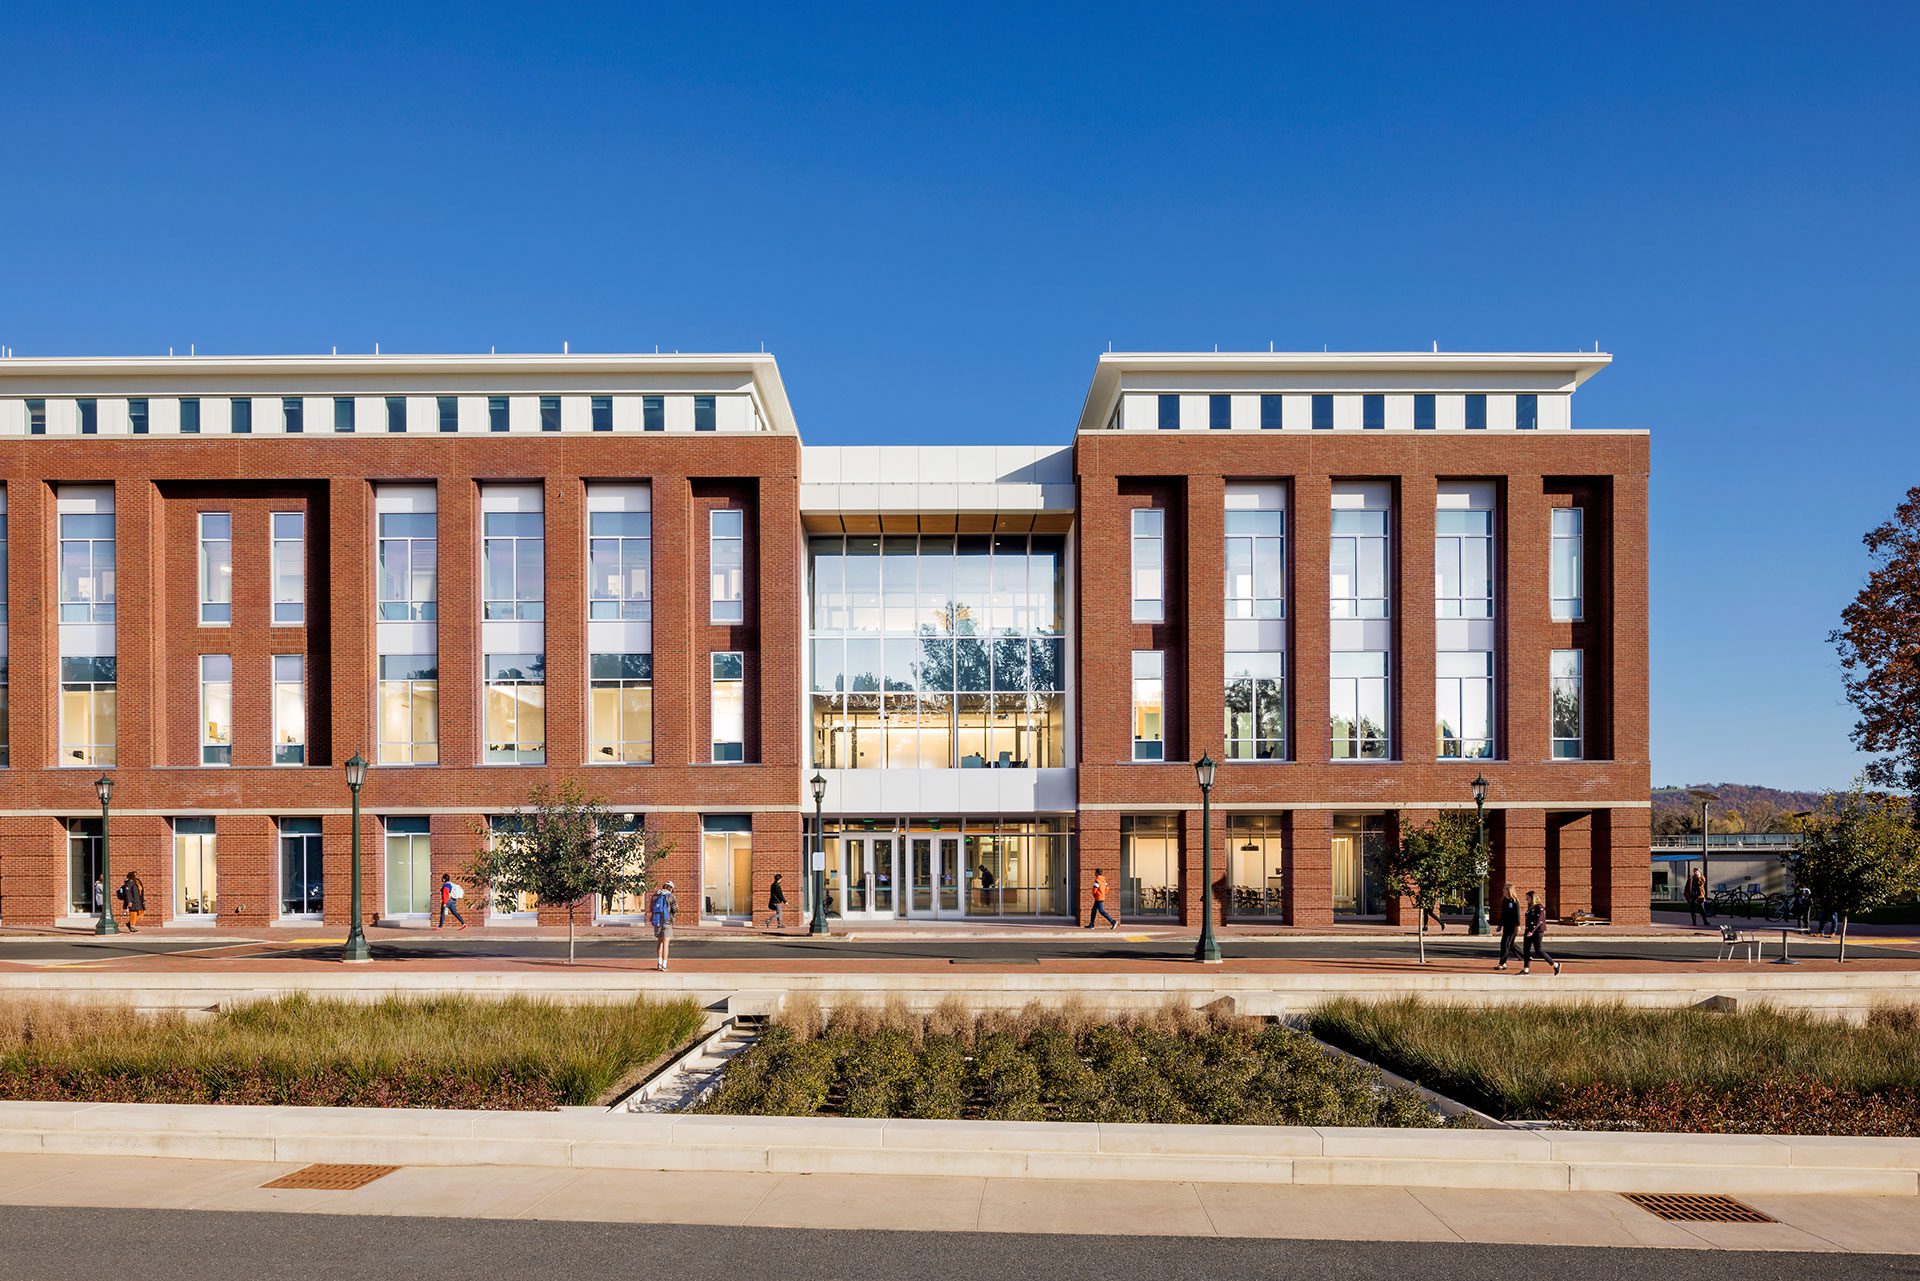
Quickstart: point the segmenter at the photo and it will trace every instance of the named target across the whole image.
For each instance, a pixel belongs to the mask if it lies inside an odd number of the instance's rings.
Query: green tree
[[[1803,844],[1781,857],[1794,884],[1809,889],[1817,902],[1838,913],[1840,922],[1839,960],[1844,961],[1847,927],[1850,915],[1910,896],[1920,889],[1920,833],[1916,831],[1905,799],[1868,791],[1858,782],[1846,795],[1828,797],[1821,809],[1804,822]]]
[[[1425,914],[1443,902],[1459,901],[1483,879],[1487,870],[1481,865],[1477,821],[1470,811],[1444,811],[1425,824],[1403,831],[1397,844],[1387,849],[1384,870],[1387,886],[1401,885],[1420,911],[1418,934],[1420,962],[1425,965]]]
[[[1903,791],[1920,808],[1920,485],[1910,489],[1891,519],[1862,537],[1874,566],[1863,587],[1841,615],[1842,626],[1829,635],[1839,654],[1847,697],[1859,715],[1851,737],[1865,751],[1883,754],[1866,768],[1866,779],[1879,787]]]
[[[491,894],[508,898],[528,892],[544,903],[565,906],[568,913],[568,962],[575,960],[575,923],[578,906],[595,898],[643,894],[647,888],[647,864],[670,853],[672,845],[637,817],[610,812],[599,798],[586,796],[571,780],[551,789],[541,785],[532,791],[527,807],[510,812],[486,830],[487,838],[468,868],[471,879],[488,887]]]

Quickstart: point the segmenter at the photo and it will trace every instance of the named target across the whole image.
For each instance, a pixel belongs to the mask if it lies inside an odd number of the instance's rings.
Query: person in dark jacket
[[[1524,936],[1522,958],[1522,974],[1530,973],[1531,960],[1536,956],[1550,964],[1556,977],[1561,973],[1561,964],[1544,949],[1544,933],[1546,921],[1546,909],[1534,891],[1527,891],[1524,920]]]
[[[1697,922],[1700,927],[1705,928],[1710,924],[1706,901],[1706,883],[1703,875],[1697,868],[1690,871],[1685,885],[1684,894],[1688,906],[1690,927]]]
[[[1508,883],[1504,888],[1502,901],[1499,906],[1497,923],[1500,931],[1500,948],[1499,959],[1496,969],[1506,970],[1509,959],[1520,952],[1515,940],[1522,922],[1521,908],[1512,884]]]
[[[775,873],[770,886],[767,905],[770,915],[769,928],[776,929],[784,928],[784,906],[787,900],[781,873]]]
[[[139,922],[143,919],[146,908],[144,888],[136,872],[129,871],[122,884],[116,891],[116,895],[125,911],[127,922],[127,927],[130,932],[138,932]]]

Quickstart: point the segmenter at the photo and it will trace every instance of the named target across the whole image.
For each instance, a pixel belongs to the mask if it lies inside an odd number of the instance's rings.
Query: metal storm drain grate
[[[1767,1214],[1725,1195],[1713,1194],[1666,1194],[1626,1193],[1626,1199],[1664,1220],[1686,1222],[1743,1223],[1770,1223],[1778,1221]]]
[[[391,1165],[354,1164],[313,1164],[271,1181],[261,1186],[271,1189],[351,1190],[362,1187],[402,1167]]]

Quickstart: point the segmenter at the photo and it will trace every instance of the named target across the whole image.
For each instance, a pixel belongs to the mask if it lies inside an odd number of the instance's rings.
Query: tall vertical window
[[[710,716],[712,759],[715,763],[735,763],[744,761],[745,694],[744,689],[744,655],[740,652],[713,652],[710,656]]]
[[[436,396],[436,413],[438,430],[442,433],[454,433],[458,431],[458,401],[456,396]]]
[[[29,435],[41,436],[47,434],[47,425],[46,402],[41,398],[30,398],[25,401],[28,418]]]
[[[702,915],[750,918],[753,912],[751,865],[751,821],[748,815],[708,815],[702,820]]]
[[[1132,760],[1137,761],[1160,761],[1165,759],[1164,724],[1164,653],[1160,651],[1132,651]]]
[[[1484,619],[1493,617],[1493,510],[1483,507],[1470,509],[1444,508],[1436,512],[1435,568],[1436,611],[1439,619]]]
[[[1516,428],[1520,430],[1535,430],[1538,425],[1538,394],[1523,394],[1516,397]]]
[[[1231,428],[1231,396],[1223,394],[1213,394],[1208,396],[1209,430],[1227,430]]]
[[[665,414],[664,397],[659,395],[642,396],[642,420],[643,430],[651,432],[660,432],[665,430]]]
[[[1436,395],[1428,393],[1414,395],[1414,429],[1419,430],[1432,430],[1436,428]]]
[[[92,512],[63,512],[59,514],[61,568],[59,618],[61,622],[112,622],[115,618],[116,555],[113,514],[111,510]]]
[[[251,434],[253,425],[253,403],[251,398],[237,396],[230,401],[230,433],[235,434]]]
[[[1232,482],[1227,486],[1225,522],[1226,609],[1225,704],[1225,748],[1228,759],[1283,759],[1285,754],[1286,538],[1285,489],[1276,482]]]
[[[1469,430],[1485,430],[1487,425],[1487,395],[1480,393],[1466,395],[1464,409],[1465,428]]]
[[[535,511],[487,511],[483,513],[483,557],[485,569],[484,619],[515,619],[534,622],[544,618],[544,551],[543,512]]]
[[[128,402],[129,430],[132,435],[149,435],[150,423],[149,399],[145,398],[131,398]]]
[[[510,425],[509,402],[506,396],[489,396],[488,401],[488,423],[490,432],[501,433],[508,432]]]
[[[592,396],[590,402],[591,430],[598,432],[610,432],[613,428],[613,419],[612,398],[608,396]]]
[[[596,620],[651,620],[651,512],[644,510],[595,510],[589,514],[589,546],[590,570],[589,617]]]
[[[352,433],[355,429],[355,402],[352,396],[335,396],[332,401],[333,426],[336,433]]]
[[[1442,481],[1438,487],[1435,530],[1436,753],[1438,759],[1489,758],[1495,755],[1494,722],[1494,618],[1496,598],[1493,530],[1496,499],[1495,485],[1482,481]]]
[[[1262,394],[1260,398],[1260,429],[1265,430],[1280,430],[1283,425],[1283,397],[1278,394]]]
[[[544,432],[557,432],[561,430],[561,411],[560,398],[556,396],[541,396],[538,401],[540,429]]]
[[[288,434],[304,434],[304,400],[300,397],[287,397],[282,400],[283,431]]]
[[[174,914],[176,918],[201,916],[210,918],[218,915],[217,874],[217,840],[214,820],[210,818],[177,818],[173,820],[174,842]]]
[[[390,433],[404,433],[406,429],[406,401],[404,396],[389,396],[384,398],[386,430]]]
[[[716,400],[713,395],[693,396],[694,430],[698,432],[714,432],[717,427]]]
[[[222,625],[232,622],[232,550],[230,513],[202,511],[199,515],[199,619],[201,623]]]
[[[273,764],[278,765],[302,765],[306,763],[306,700],[304,655],[298,654],[272,655],[273,745]]]
[[[79,398],[76,403],[78,412],[80,434],[87,435],[98,434],[98,401],[93,398]]]
[[[67,819],[68,843],[68,906],[74,915],[100,915],[109,889],[102,882],[101,852],[102,824],[99,818],[82,819]]]
[[[430,825],[427,817],[395,817],[385,820],[385,914],[389,917],[421,916],[430,913],[431,899]]]
[[[1177,430],[1180,425],[1180,397],[1174,394],[1162,394],[1157,397],[1157,425],[1159,430]]]
[[[1165,618],[1165,590],[1164,509],[1143,506],[1132,510],[1131,563],[1132,622],[1162,622]]]
[[[1330,651],[1329,655],[1331,754],[1334,760],[1384,760],[1390,755],[1389,674],[1391,661],[1390,486],[1376,482],[1336,482],[1333,489],[1329,554]]]
[[[1437,759],[1485,758],[1493,755],[1492,719],[1493,655],[1490,651],[1440,651],[1436,656]]]
[[[200,655],[200,764],[205,765],[225,766],[232,764],[232,661],[230,655]]]
[[[378,515],[378,552],[380,567],[379,618],[390,621],[431,621],[437,618],[437,560],[436,513],[430,512],[383,512]]]
[[[318,919],[323,911],[324,897],[324,865],[321,821],[315,818],[287,818],[279,821],[280,914],[284,918]]]
[[[201,401],[197,398],[182,398],[179,403],[179,429],[182,434],[198,434],[201,430]]]
[[[381,764],[432,765],[438,762],[437,733],[437,659],[432,655],[384,655],[379,656],[379,735],[378,758]]]
[[[1383,430],[1385,426],[1385,398],[1383,394],[1367,394],[1362,397],[1362,428],[1368,430]]]
[[[1226,656],[1225,716],[1226,720],[1225,753],[1229,760],[1279,760],[1285,757],[1285,739],[1284,654],[1276,652],[1230,653]]]
[[[272,624],[277,625],[301,625],[305,620],[305,512],[274,512],[270,518],[272,573]]]
[[[734,624],[744,622],[744,513],[737,509],[715,509],[710,512],[710,622],[714,624]]]
[[[1583,617],[1583,509],[1576,507],[1551,509],[1550,566],[1551,618],[1555,621],[1580,621]]]
[[[545,671],[543,654],[487,654],[486,658],[485,727],[485,760],[490,763],[542,764],[545,760]]]
[[[117,716],[116,683],[116,659],[110,656],[61,657],[61,765],[70,767],[107,766],[116,764]]]
[[[1334,400],[1332,394],[1314,394],[1311,400],[1312,429],[1317,430],[1332,430],[1334,425]]]
[[[9,544],[6,511],[7,488],[0,484],[0,769],[10,765],[10,748],[8,682],[8,657],[6,624],[8,620],[8,556]]]
[[[652,721],[651,654],[608,653],[590,655],[589,724],[589,762],[597,764],[646,764],[652,762]]]
[[[1578,760],[1584,758],[1584,723],[1583,652],[1579,650],[1555,650],[1550,656],[1550,702],[1552,753],[1554,759]]]
[[[1179,841],[1176,820],[1168,815],[1126,816],[1121,817],[1120,886],[1121,908],[1124,915],[1162,917],[1178,916],[1180,877]]]

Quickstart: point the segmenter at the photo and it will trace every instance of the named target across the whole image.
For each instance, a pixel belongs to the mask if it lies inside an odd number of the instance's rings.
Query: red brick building
[[[1486,776],[1495,877],[1546,890],[1552,910],[1642,920],[1647,909],[1646,436],[1571,430],[1571,394],[1605,356],[1112,356],[1101,359],[1073,447],[804,448],[771,357],[550,356],[0,360],[0,484],[4,484],[6,760],[0,772],[0,922],[84,924],[95,910],[101,821],[93,780],[112,778],[112,878],[139,871],[154,925],[344,922],[351,831],[341,764],[357,752],[371,762],[362,823],[368,917],[423,918],[442,872],[460,877],[492,818],[523,804],[533,784],[569,778],[667,834],[683,914],[738,921],[761,909],[776,871],[800,894],[815,772],[826,780],[827,903],[836,917],[1035,917],[1081,913],[1097,867],[1129,916],[1196,921],[1200,841],[1193,759],[1214,757],[1215,899],[1225,918],[1305,925],[1399,912],[1374,863],[1401,823],[1470,800],[1471,779]],[[525,921],[535,908],[474,896],[479,922]],[[638,903],[600,903],[601,920],[633,921]]]

